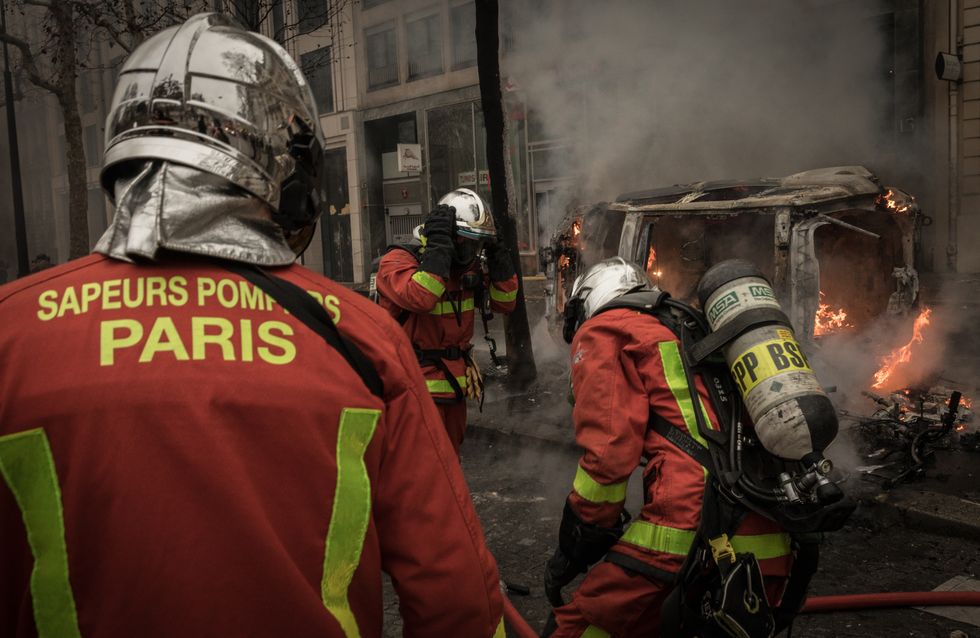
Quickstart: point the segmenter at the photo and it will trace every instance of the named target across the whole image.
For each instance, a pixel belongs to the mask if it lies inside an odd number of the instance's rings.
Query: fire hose
[[[927,592],[897,592],[809,597],[804,605],[801,614],[877,608],[887,608],[933,606],[980,606],[980,592],[958,591],[929,591]]]

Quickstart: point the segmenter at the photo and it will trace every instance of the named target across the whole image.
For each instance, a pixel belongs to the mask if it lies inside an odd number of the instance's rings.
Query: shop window
[[[326,212],[322,219],[322,237],[325,274],[338,281],[353,282],[352,238],[347,165],[347,154],[345,148],[325,150],[323,158],[323,164],[328,188],[326,194]]]
[[[330,10],[330,4],[328,0],[298,0],[297,4],[298,14],[298,29],[301,34],[305,34],[320,28],[326,23]]]
[[[331,47],[324,47],[302,55],[300,61],[302,70],[310,85],[319,114],[330,113],[334,111],[334,104],[332,80],[331,55]]]
[[[475,158],[474,117],[472,102],[427,110],[427,121],[430,187],[431,202],[435,202],[445,194],[458,187],[475,188],[479,177]],[[481,128],[478,134],[485,135]]]
[[[451,7],[451,23],[453,47],[453,54],[452,70],[474,66],[477,62],[477,50],[475,32],[476,24],[474,3],[470,2],[462,5]]]
[[[366,39],[368,70],[368,89],[374,89],[397,84],[399,79],[394,25],[391,25],[366,34]]]
[[[443,68],[442,57],[441,15],[435,14],[406,23],[406,28],[408,51],[408,67],[410,80],[442,73]]]
[[[84,128],[84,137],[83,141],[85,154],[88,166],[97,167],[101,165],[101,147],[100,132],[98,126],[93,124]]]

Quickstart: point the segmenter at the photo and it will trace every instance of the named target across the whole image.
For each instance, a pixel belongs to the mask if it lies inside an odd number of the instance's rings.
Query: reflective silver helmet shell
[[[198,168],[226,179],[267,203],[274,210],[279,210],[282,184],[296,172],[297,161],[290,152],[293,137],[301,128],[311,134],[320,150],[324,144],[310,87],[289,54],[275,42],[259,34],[243,30],[230,18],[219,13],[198,14],[181,25],[162,30],[144,42],[131,54],[122,67],[106,123],[105,152],[101,177],[102,186],[112,200],[115,168],[131,160],[159,159]]]
[[[644,270],[638,265],[617,256],[602,261],[592,266],[582,274],[578,276],[573,284],[570,300],[578,300],[582,305],[582,321],[591,318],[599,308],[616,297],[634,291],[655,288]]]
[[[496,235],[496,230],[490,207],[477,193],[470,189],[464,188],[458,188],[445,195],[438,201],[438,205],[447,205],[455,208],[456,231],[458,235],[472,239],[494,239]]]

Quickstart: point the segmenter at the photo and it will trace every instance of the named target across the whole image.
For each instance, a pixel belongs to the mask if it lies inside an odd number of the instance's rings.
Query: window
[[[442,73],[443,68],[442,62],[441,22],[439,13],[421,18],[406,24],[406,28],[408,43],[408,76],[410,80]]]
[[[475,33],[476,23],[474,3],[470,2],[463,5],[452,7],[451,12],[451,20],[453,47],[452,70],[474,66],[477,62],[477,50]]]
[[[106,202],[102,189],[98,186],[94,186],[89,188],[87,192],[87,202],[88,212],[87,216],[90,244],[94,244],[107,227],[105,206]]]
[[[284,0],[274,0],[271,10],[272,27],[272,38],[282,45],[285,41],[285,15]]]
[[[330,9],[329,0],[298,0],[297,4],[298,12],[298,28],[300,33],[308,33],[317,29],[326,24]]]
[[[248,30],[258,30],[260,21],[260,0],[232,0],[232,6],[233,12],[238,21]]]
[[[101,92],[101,83],[98,74],[87,71],[79,74],[79,80],[78,82],[81,113],[87,113],[97,109],[96,96],[96,91]]]
[[[97,167],[101,165],[101,146],[100,133],[97,125],[93,124],[84,128],[84,138],[83,143],[87,162],[89,166]]]
[[[309,82],[319,114],[334,112],[331,59],[331,47],[324,47],[314,51],[301,55],[300,63],[304,74]]]
[[[368,89],[378,88],[397,84],[399,80],[398,73],[395,31],[393,26],[388,26],[373,33],[366,33],[366,39],[368,70]]]

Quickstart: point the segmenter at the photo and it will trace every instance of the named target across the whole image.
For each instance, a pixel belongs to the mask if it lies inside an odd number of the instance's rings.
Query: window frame
[[[438,5],[413,14],[405,18],[406,61],[407,65],[407,82],[443,74],[445,69],[443,37],[444,26],[441,12]],[[427,49],[425,58],[437,59],[438,65],[434,67],[424,69],[417,73],[412,72],[412,44],[415,40],[411,35],[412,26],[425,22],[434,22],[435,31],[438,48],[438,55],[434,56],[432,51]],[[427,31],[426,36],[431,36],[431,31]]]
[[[367,78],[367,91],[371,91],[383,89],[401,84],[401,73],[398,46],[398,35],[397,24],[393,20],[374,25],[364,30],[365,62],[365,67]],[[390,64],[383,67],[375,67],[381,69],[393,67],[395,77],[378,83],[371,83],[372,60],[371,55],[371,39],[391,33],[391,47],[388,49],[392,57]]]

